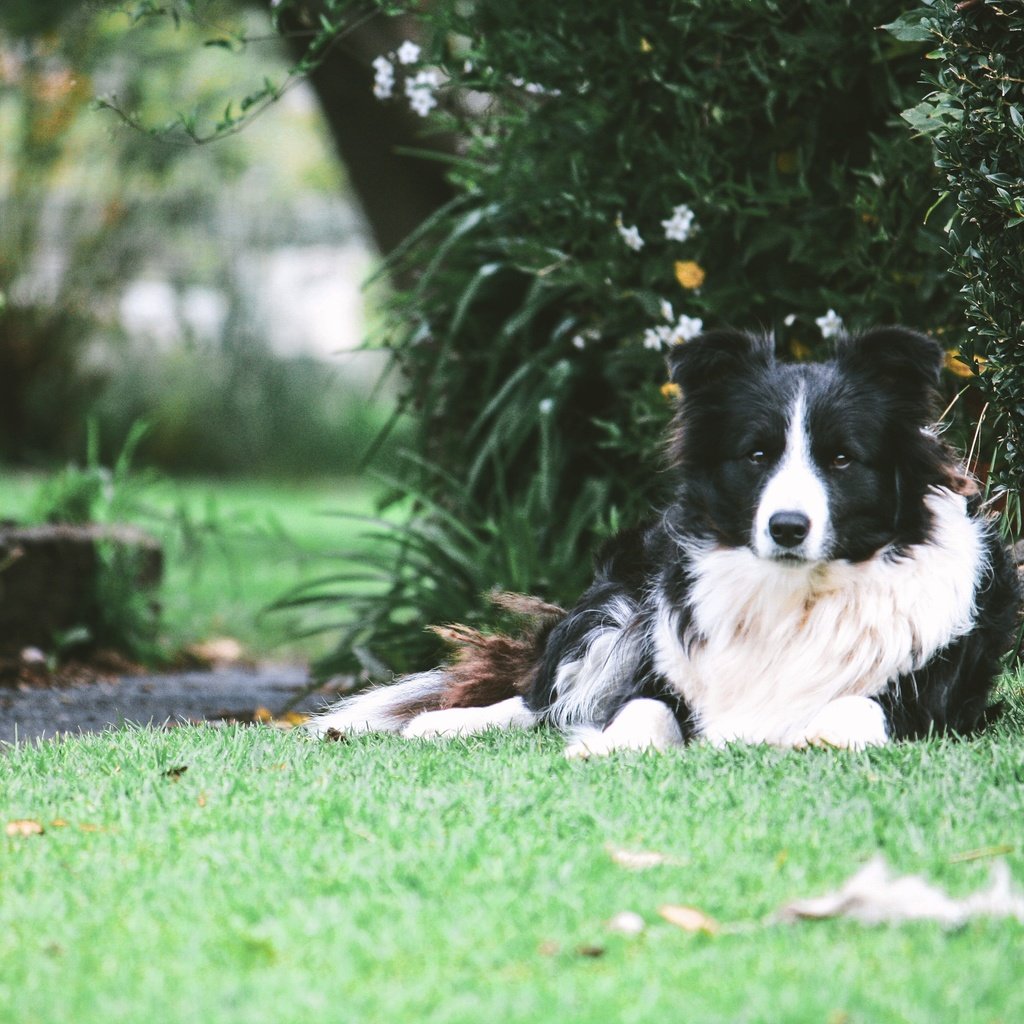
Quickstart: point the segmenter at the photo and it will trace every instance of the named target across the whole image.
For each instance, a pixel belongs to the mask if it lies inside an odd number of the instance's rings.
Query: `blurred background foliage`
[[[143,16],[120,5],[6,3],[0,15],[0,429],[0,459],[12,464],[46,466],[81,453],[87,421],[95,420],[109,461],[138,420],[150,424],[139,457],[173,473],[314,475],[354,473],[389,413],[371,394],[382,364],[367,354],[354,354],[366,330],[361,289],[375,259],[309,89],[289,91],[268,118],[215,146],[200,147],[140,132],[95,109],[96,97],[112,97],[149,121],[174,120],[178,111],[231,102],[242,82],[284,72],[288,57],[265,12],[233,5],[208,5],[203,22]],[[234,52],[205,45],[224,9],[257,43]]]

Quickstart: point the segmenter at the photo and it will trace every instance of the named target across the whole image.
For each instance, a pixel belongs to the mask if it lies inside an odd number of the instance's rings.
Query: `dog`
[[[991,690],[1014,635],[1019,603],[1017,575],[975,484],[932,428],[943,353],[936,341],[903,327],[885,327],[839,340],[833,358],[820,364],[778,361],[771,338],[732,331],[709,332],[671,349],[668,374],[681,393],[667,444],[675,497],[651,522],[615,536],[599,553],[593,583],[570,611],[508,594],[498,600],[532,621],[521,636],[484,635],[460,626],[439,631],[458,647],[450,664],[344,699],[309,724],[315,735],[339,737],[374,730],[430,739],[549,723],[569,734],[568,756],[585,757],[625,749],[665,749],[699,738],[717,744],[825,745],[854,750],[933,733],[969,734],[985,724]]]

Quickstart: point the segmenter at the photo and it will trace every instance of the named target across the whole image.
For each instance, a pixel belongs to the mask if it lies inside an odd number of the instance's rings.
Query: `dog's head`
[[[924,539],[929,521],[923,498],[932,484],[949,486],[955,472],[946,450],[929,431],[943,352],[935,341],[905,328],[888,327],[841,341],[833,360],[812,365],[777,362],[770,339],[732,332],[712,332],[673,348],[669,362],[670,376],[682,391],[669,451],[680,476],[680,503],[688,528],[723,545],[750,547],[758,556],[794,566],[837,559],[864,560],[889,543],[912,544]]]

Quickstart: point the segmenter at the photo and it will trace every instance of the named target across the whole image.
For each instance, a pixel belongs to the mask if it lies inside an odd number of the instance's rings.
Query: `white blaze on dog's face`
[[[831,538],[831,530],[828,489],[813,458],[808,430],[805,390],[801,387],[790,409],[784,448],[778,461],[767,477],[757,508],[753,525],[752,548],[759,557],[796,562],[818,561],[827,557]],[[757,459],[759,453],[755,451],[750,456]]]

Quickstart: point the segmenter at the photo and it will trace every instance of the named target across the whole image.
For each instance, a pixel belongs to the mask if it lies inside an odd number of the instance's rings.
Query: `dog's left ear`
[[[893,393],[923,419],[927,419],[931,412],[943,362],[943,350],[935,340],[923,334],[898,326],[876,328],[862,335],[844,339],[837,352],[837,361],[846,368],[872,378]]]
[[[692,340],[670,347],[667,361],[670,381],[679,386],[685,397],[698,391],[714,389],[752,367],[767,366],[773,358],[771,339],[731,330],[706,331]]]

